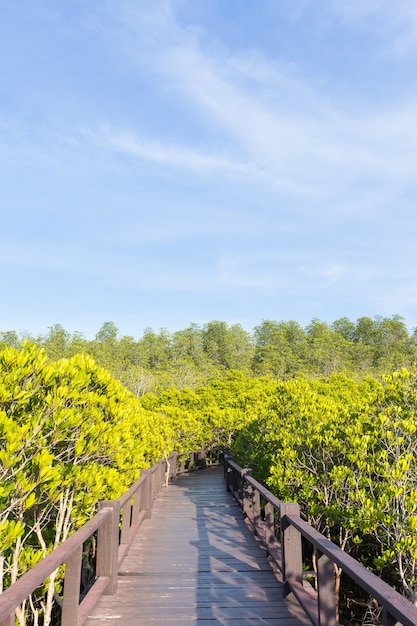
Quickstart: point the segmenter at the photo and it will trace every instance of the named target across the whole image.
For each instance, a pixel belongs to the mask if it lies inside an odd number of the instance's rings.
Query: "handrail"
[[[282,502],[251,476],[251,469],[239,467],[230,456],[225,455],[224,470],[227,488],[235,497],[270,555],[282,573],[284,585],[284,596],[293,593],[309,618],[315,626],[337,626],[334,564],[341,568],[344,572],[373,598],[382,606],[383,626],[392,626],[398,622],[406,626],[417,626],[417,607],[335,544],[330,541],[301,518],[299,504]],[[317,567],[317,593],[311,587],[303,585],[302,554],[302,536],[316,549]],[[276,511],[280,521],[280,544],[276,536],[275,520]],[[265,501],[263,517],[261,513],[261,496]]]
[[[151,517],[153,500],[163,485],[167,486],[177,474],[195,468],[195,455],[204,458],[204,451],[200,450],[196,453],[192,452],[179,454],[175,452],[165,459],[158,460],[150,469],[142,470],[139,479],[121,496],[117,500],[103,501],[98,504],[99,511],[78,530],[0,595],[0,626],[13,626],[15,609],[61,565],[66,564],[61,622],[61,626],[81,626],[101,595],[112,595],[116,593],[118,568],[135,534],[144,519]],[[83,546],[97,531],[96,567],[95,580],[80,603],[80,592]]]

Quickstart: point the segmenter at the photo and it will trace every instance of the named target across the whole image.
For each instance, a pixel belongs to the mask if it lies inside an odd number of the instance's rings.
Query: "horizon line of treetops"
[[[417,329],[409,331],[403,317],[395,315],[389,317],[360,317],[354,322],[345,316],[329,324],[314,318],[305,329],[295,320],[285,321],[264,320],[249,333],[240,325],[215,320],[202,325],[192,324],[186,329],[170,333],[164,328],[157,332],[147,327],[138,341],[127,335],[121,336],[115,324],[110,321],[103,323],[93,340],[88,340],[79,332],[70,333],[59,324],[50,325],[47,334],[38,336],[20,335],[14,330],[0,332],[0,349],[6,346],[20,348],[26,341],[43,347],[52,361],[81,353],[88,354],[139,397],[147,392],[158,392],[170,386],[196,388],[223,377],[232,370],[241,372],[245,376],[266,376],[285,380],[301,376],[320,377],[343,371],[361,377],[370,375],[378,377],[403,367],[410,367],[417,362]]]

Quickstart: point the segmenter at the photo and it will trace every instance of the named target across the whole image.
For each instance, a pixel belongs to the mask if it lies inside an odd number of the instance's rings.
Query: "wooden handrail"
[[[242,468],[232,460],[231,456],[225,455],[224,471],[226,480],[227,489],[233,493],[264,545],[282,573],[284,585],[284,594],[293,593],[312,622],[316,626],[337,626],[334,572],[334,564],[341,568],[344,572],[382,606],[384,626],[392,626],[398,622],[406,626],[417,626],[417,607],[336,545],[330,541],[301,518],[298,504],[282,502],[251,476],[251,470]],[[303,585],[301,538],[302,536],[315,548],[317,557],[317,594],[313,589]],[[276,538],[274,518],[274,511],[277,511],[280,521],[281,544]],[[260,502],[261,496],[265,502],[265,520],[261,519]]]
[[[0,599],[0,623],[1,625],[10,623],[10,617],[14,612],[15,608],[23,602],[30,594],[35,589],[45,581],[49,575],[72,556],[84,542],[88,540],[106,519],[108,519],[112,512],[111,508],[103,508],[96,514],[83,526],[33,568],[25,574],[1,594]]]
[[[66,563],[61,626],[82,626],[91,610],[101,595],[110,595],[116,593],[118,568],[136,531],[144,519],[150,518],[153,500],[163,485],[167,485],[179,472],[186,471],[186,459],[189,458],[188,467],[193,468],[195,452],[179,454],[173,452],[168,458],[157,461],[150,469],[142,470],[139,479],[117,500],[99,502],[99,510],[90,520],[0,595],[0,626],[13,626],[15,609],[62,564]],[[80,603],[80,585],[82,564],[83,546],[97,531],[96,575],[94,583]],[[181,465],[178,469],[178,459],[181,459]]]

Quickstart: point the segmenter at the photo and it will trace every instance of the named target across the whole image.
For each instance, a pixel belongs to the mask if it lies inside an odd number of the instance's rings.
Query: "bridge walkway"
[[[265,553],[242,518],[242,513],[232,496],[226,489],[221,468],[207,468],[201,471],[180,475],[168,489],[160,490],[152,509],[152,516],[141,525],[121,566],[118,579],[118,590],[116,596],[102,596],[86,621],[86,626],[192,626],[213,626],[218,623],[224,626],[303,626],[310,623],[298,605],[282,598],[282,587]]]

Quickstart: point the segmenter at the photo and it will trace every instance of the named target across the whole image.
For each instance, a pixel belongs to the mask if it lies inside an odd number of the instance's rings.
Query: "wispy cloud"
[[[292,76],[287,68],[271,63],[259,52],[237,57],[220,46],[206,46],[204,32],[196,28],[179,26],[170,2],[165,2],[163,12],[134,10],[130,14],[130,26],[140,37],[146,27],[147,61],[157,73],[167,81],[167,88],[184,98],[213,130],[220,129],[228,150],[243,155],[240,159],[225,159],[221,156],[205,155],[194,150],[158,145],[129,137],[127,132],[111,140],[115,147],[164,164],[176,162],[180,167],[224,168],[224,171],[249,173],[296,192],[323,193],[325,187],[330,194],[363,179],[378,181],[383,177],[386,185],[391,180],[414,183],[414,174],[409,157],[417,150],[417,109],[415,101],[386,110],[382,104],[377,110],[351,111],[315,90],[301,77]],[[361,3],[350,3],[343,16],[350,19],[364,12],[379,12],[382,2]],[[402,2],[403,12],[413,13],[410,3]],[[336,10],[343,12],[342,4],[335,3]],[[144,41],[138,44],[143,56]],[[135,54],[133,43],[131,53]]]
[[[400,58],[415,53],[417,46],[417,6],[414,0],[398,0],[394,3],[383,0],[351,0],[347,2],[343,0],[332,0],[333,6],[338,16],[350,25],[360,29],[381,34],[381,54]]]
[[[250,164],[224,157],[220,154],[210,154],[204,146],[199,150],[188,146],[172,145],[147,138],[141,138],[131,131],[115,129],[106,127],[101,136],[97,135],[98,140],[103,142],[103,146],[123,155],[127,155],[164,166],[180,168],[197,172],[202,175],[222,172],[230,175],[247,176],[254,172]]]

